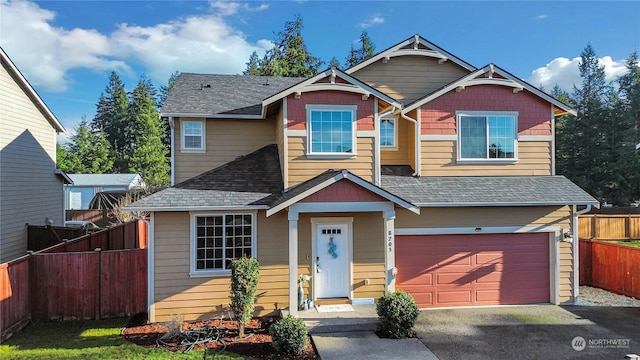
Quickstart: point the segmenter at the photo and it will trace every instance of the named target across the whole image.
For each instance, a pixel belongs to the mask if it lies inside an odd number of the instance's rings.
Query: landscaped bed
[[[187,350],[198,336],[193,334],[201,334],[212,340],[204,343],[198,343],[193,346],[194,350],[206,350],[208,355],[224,351],[252,358],[269,359],[273,358],[294,360],[303,359],[313,360],[319,359],[309,337],[309,344],[301,354],[286,356],[282,354],[278,354],[271,346],[272,339],[268,332],[269,326],[275,322],[276,318],[263,317],[251,319],[245,328],[245,338],[238,338],[238,329],[236,321],[219,319],[194,322],[177,322],[157,324],[149,324],[124,328],[121,335],[129,341],[145,347],[151,348],[159,346],[169,351],[180,352]],[[179,344],[185,339],[185,334],[190,334],[183,345]]]

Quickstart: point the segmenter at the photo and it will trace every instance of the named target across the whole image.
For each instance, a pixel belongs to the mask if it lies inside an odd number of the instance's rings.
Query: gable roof
[[[530,206],[599,205],[598,201],[579,187],[563,176],[495,176],[463,177],[412,177],[388,175],[382,175],[382,188],[406,199],[419,206],[436,207],[511,206]]]
[[[291,94],[311,91],[330,90],[335,90],[359,93],[367,96],[371,94],[398,108],[403,106],[396,100],[350,75],[336,68],[330,68],[314,76],[269,97],[262,102],[263,108]],[[335,83],[335,77],[339,77],[351,84]],[[331,83],[316,83],[327,77],[331,77]]]
[[[139,174],[131,173],[123,173],[119,174],[66,174],[72,181],[74,186],[129,186],[137,183],[142,182],[141,176]]]
[[[279,198],[271,204],[271,208],[267,210],[267,216],[270,216],[311,195],[339,181],[344,181],[348,180],[377,195],[415,213],[419,214],[420,211],[418,207],[402,198],[361,178],[347,170],[336,170],[330,169],[310,179],[291,188]]]
[[[183,116],[217,118],[263,118],[262,100],[304,80],[304,78],[236,75],[201,74],[187,73],[180,73],[160,113],[161,116]]]
[[[520,91],[524,89],[545,100],[555,106],[556,110],[555,115],[560,115],[566,113],[570,113],[576,116],[576,112],[567,105],[558,100],[528,83],[516,77],[508,72],[493,64],[489,64],[484,67],[477,70],[457,80],[450,83],[418,100],[406,105],[402,112],[406,113],[415,109],[455,89],[464,89],[464,87],[479,85],[495,85],[506,86],[514,88],[514,92]],[[490,74],[490,77],[481,77],[486,74]],[[501,77],[493,77],[493,74],[497,74]]]
[[[2,48],[0,46],[0,58],[2,65],[6,69],[9,74],[31,100],[36,107],[49,122],[57,133],[65,133],[66,131],[62,124],[50,110],[34,89]]]
[[[442,61],[447,61],[449,60],[469,71],[477,70],[474,66],[448,52],[420,36],[417,34],[397,44],[392,46],[368,59],[345,70],[348,75],[359,70],[369,65],[382,59],[405,55],[417,55],[433,57],[440,59]],[[410,49],[406,46],[413,45],[413,49]],[[427,49],[420,48],[420,45],[427,48]]]
[[[241,209],[266,209],[270,203],[282,194],[283,184],[277,146],[272,144],[211,170],[180,183],[170,188],[162,190],[127,206],[125,210],[136,211],[185,211],[197,209],[202,210]]]

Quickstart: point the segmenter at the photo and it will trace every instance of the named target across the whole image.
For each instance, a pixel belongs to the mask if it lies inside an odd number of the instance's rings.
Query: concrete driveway
[[[624,359],[626,354],[640,354],[640,307],[598,307],[541,305],[530,306],[460,309],[434,310],[421,311],[415,329],[420,339],[440,360],[467,359]],[[585,341],[573,340],[579,336]]]

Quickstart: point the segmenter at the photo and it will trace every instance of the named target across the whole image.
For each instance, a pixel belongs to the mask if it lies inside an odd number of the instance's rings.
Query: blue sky
[[[263,54],[285,22],[298,13],[304,18],[303,36],[311,53],[327,62],[334,56],[343,61],[363,30],[367,30],[379,52],[415,34],[423,37],[477,67],[494,63],[522,79],[549,89],[556,83],[569,90],[579,79],[577,66],[580,52],[590,42],[612,80],[624,72],[624,60],[635,50],[640,50],[640,1],[534,1],[472,1],[243,1],[44,1],[0,0],[0,44],[70,133],[83,115],[90,121],[95,113],[95,104],[106,87],[111,70],[117,71],[128,89],[133,88],[143,73],[158,86],[163,85],[173,71],[230,74],[241,73],[252,51]]]

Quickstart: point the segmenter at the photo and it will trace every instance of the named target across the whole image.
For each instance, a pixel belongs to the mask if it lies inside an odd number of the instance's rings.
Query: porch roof
[[[382,175],[382,188],[422,207],[525,206],[599,205],[598,201],[571,181],[562,176],[510,176],[416,177],[392,175]]]

